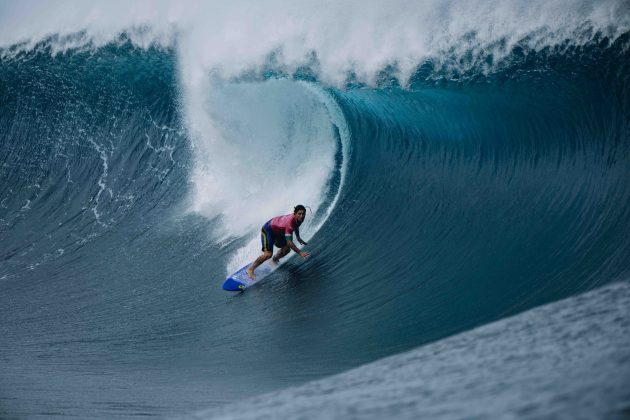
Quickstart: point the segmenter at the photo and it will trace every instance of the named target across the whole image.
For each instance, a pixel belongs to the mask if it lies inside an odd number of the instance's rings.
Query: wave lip
[[[358,8],[352,3],[329,2],[324,7],[318,2],[276,1],[262,5],[238,2],[228,5],[194,2],[182,5],[178,2],[140,2],[129,5],[123,1],[110,2],[108,6],[75,2],[71,10],[60,9],[54,2],[22,2],[4,5],[0,18],[0,56],[6,57],[35,48],[46,39],[54,54],[81,48],[97,49],[117,40],[124,34],[136,45],[146,49],[153,47],[177,48],[182,56],[196,57],[205,71],[215,71],[227,79],[264,67],[271,61],[288,74],[295,74],[307,67],[326,85],[345,86],[351,73],[353,80],[375,86],[384,71],[390,71],[405,87],[423,63],[448,67],[451,71],[460,72],[473,67],[488,72],[501,67],[502,60],[510,55],[515,47],[539,51],[547,48],[584,45],[600,36],[613,40],[630,30],[630,20],[624,0],[585,1],[579,0],[521,2],[510,0],[456,2],[433,0],[411,5],[404,0],[385,3],[367,2]]]

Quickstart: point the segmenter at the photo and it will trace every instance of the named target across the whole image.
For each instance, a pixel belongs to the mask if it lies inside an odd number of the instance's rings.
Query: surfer
[[[264,224],[261,230],[261,238],[263,254],[256,259],[246,271],[248,276],[253,280],[256,277],[254,273],[255,269],[270,258],[272,258],[274,245],[280,249],[272,259],[276,263],[292,250],[304,258],[310,257],[310,253],[301,251],[295,244],[293,240],[293,232],[295,232],[296,239],[303,246],[308,244],[300,238],[299,227],[303,222],[305,218],[306,210],[303,205],[296,205],[293,214],[289,214],[273,218]]]

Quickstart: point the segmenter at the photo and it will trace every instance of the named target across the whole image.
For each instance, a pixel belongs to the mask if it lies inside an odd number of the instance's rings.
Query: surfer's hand
[[[300,252],[300,255],[304,258],[306,259],[310,257],[310,253],[306,252]]]
[[[304,241],[300,239],[299,240],[300,244],[302,245],[306,245],[308,244]]]

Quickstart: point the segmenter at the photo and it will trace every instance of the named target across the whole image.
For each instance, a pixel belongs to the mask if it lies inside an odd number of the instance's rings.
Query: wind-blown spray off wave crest
[[[343,85],[349,78],[370,84],[378,83],[384,69],[406,85],[422,63],[429,61],[443,70],[459,72],[472,68],[486,73],[501,66],[516,46],[537,51],[560,45],[580,45],[590,42],[596,34],[613,39],[628,31],[630,24],[626,2],[622,0],[590,1],[579,0],[522,2],[514,0],[456,2],[452,1],[426,1],[419,4],[404,0],[388,2],[303,2],[272,1],[261,4],[239,1],[223,4],[204,2],[128,2],[117,0],[103,6],[76,1],[62,9],[53,2],[29,1],[4,5],[0,18],[0,47],[4,56],[31,49],[44,39],[51,39],[53,52],[79,48],[98,48],[115,40],[124,32],[136,45],[146,48],[152,45],[169,48],[177,45],[186,81],[198,81],[210,69],[227,78],[262,69],[271,63],[274,70],[290,74],[300,73],[306,69],[327,84]]]

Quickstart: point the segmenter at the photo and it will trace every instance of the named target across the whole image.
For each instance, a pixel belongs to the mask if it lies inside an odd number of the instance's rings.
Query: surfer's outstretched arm
[[[294,243],[292,240],[287,240],[287,244],[293,251],[297,253],[304,258],[306,258],[310,257],[310,253],[301,251]]]

